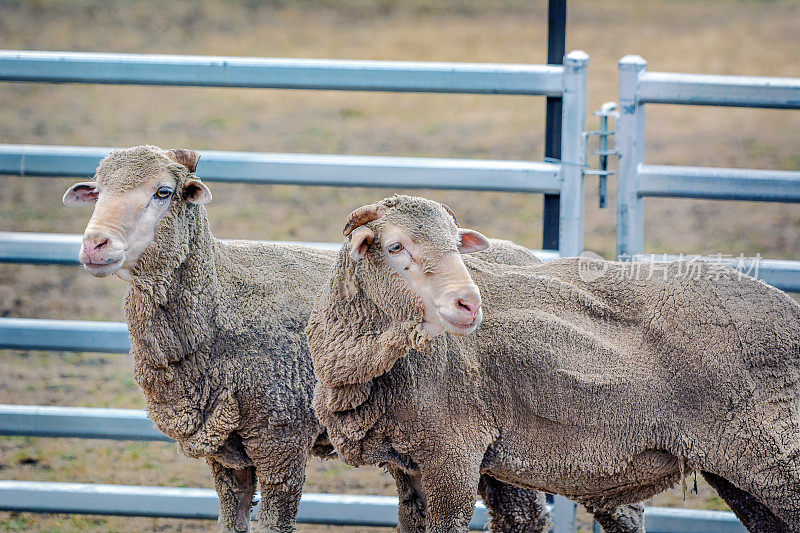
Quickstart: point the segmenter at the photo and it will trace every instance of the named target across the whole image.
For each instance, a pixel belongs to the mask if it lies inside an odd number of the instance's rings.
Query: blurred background
[[[169,148],[542,160],[545,99],[534,97],[69,85],[1,84],[0,89],[0,138],[1,142],[122,147],[147,143]],[[0,49],[160,53],[272,57],[546,63],[546,1],[496,0],[211,0],[133,1],[111,0],[0,0]],[[569,0],[566,50],[582,49],[590,53],[589,110],[617,97],[617,61],[625,54],[640,54],[653,71],[800,77],[800,4],[795,0]],[[543,201],[540,195],[471,192],[325,188],[211,183],[214,200],[207,208],[216,237],[339,242],[344,218],[355,207],[400,191],[419,194],[450,204],[464,226],[540,249]],[[800,112],[656,106],[648,109],[648,163],[800,170]],[[0,478],[36,480],[212,487],[206,464],[182,458],[170,444],[0,437]],[[800,206],[736,202],[648,199],[645,251],[744,255],[800,259]],[[131,375],[129,358],[117,355],[3,351],[0,378],[0,403],[143,408],[143,398]],[[78,267],[0,265],[0,316],[120,321],[125,284],[119,279],[95,279]],[[82,233],[91,211],[62,207],[61,195],[74,180],[0,176],[0,230]],[[216,525],[207,521],[0,513],[0,531],[206,531]],[[346,467],[339,461],[311,461],[305,490],[316,492],[394,494],[393,482],[378,469]],[[586,248],[611,259],[615,243],[614,178],[609,179],[609,208],[597,208],[596,178],[586,178]],[[701,483],[698,495],[675,489],[653,499],[654,505],[727,509],[715,493]],[[328,530],[322,526],[299,526],[303,532]],[[597,128],[596,117],[588,116],[587,127]]]

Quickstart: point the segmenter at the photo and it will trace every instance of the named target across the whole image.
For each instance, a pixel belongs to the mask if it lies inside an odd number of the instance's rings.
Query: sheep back
[[[698,268],[683,261],[661,266],[651,275],[631,275],[629,263],[601,262],[602,277],[588,280],[581,272],[581,259],[571,258],[527,266],[466,262],[483,298],[485,319],[476,334],[465,337],[442,334],[425,353],[411,348],[387,371],[360,384],[359,405],[337,405],[338,388],[331,385],[325,372],[319,373],[314,407],[344,459],[359,465],[404,460],[400,455],[424,448],[437,438],[484,442],[504,436],[489,446],[484,468],[502,470],[499,479],[581,496],[577,473],[593,472],[607,481],[635,475],[624,471],[631,459],[646,450],[668,450],[673,456],[654,454],[646,460],[659,480],[647,489],[658,492],[701,463],[705,454],[741,431],[774,432],[796,444],[797,404],[800,363],[800,307],[784,293],[726,267],[703,263],[698,279],[687,274]],[[343,344],[313,343],[321,331],[308,332],[313,357],[351,357],[349,352],[336,352]],[[379,335],[382,330],[373,323],[351,320],[349,335]],[[326,313],[326,306],[340,305],[336,298],[318,300],[314,313]],[[634,501],[645,496],[635,491],[620,499]],[[518,474],[523,471],[540,472],[536,481]],[[582,500],[607,505],[600,495],[594,500],[584,493]],[[449,437],[429,429],[448,426]]]

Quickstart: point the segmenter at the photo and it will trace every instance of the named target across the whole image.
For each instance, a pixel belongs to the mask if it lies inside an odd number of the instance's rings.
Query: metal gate
[[[201,177],[205,180],[249,183],[445,189],[539,193],[560,196],[559,225],[560,255],[578,255],[583,249],[583,134],[586,111],[586,76],[589,58],[583,51],[567,54],[562,65],[532,65],[276,59],[89,53],[0,51],[0,82],[80,83],[411,92],[498,94],[563,98],[561,152],[565,164],[549,162],[202,151]],[[216,518],[217,498],[212,490],[88,484],[0,481],[0,508],[5,510],[199,518]],[[154,428],[142,411],[107,409],[6,405],[0,406],[0,435],[155,440],[168,440]],[[0,318],[0,349],[26,349],[128,353],[128,339],[124,323]],[[0,175],[84,177],[91,176],[99,162],[112,148],[0,144]],[[312,523],[388,526],[396,525],[397,499],[384,497],[305,494],[298,521]],[[77,264],[80,235],[0,232],[0,262],[41,264]],[[553,512],[560,531],[568,531],[574,517],[574,505],[564,498],[557,498]],[[487,521],[485,509],[479,504],[471,527],[482,529]],[[540,258],[554,258],[558,253],[540,252]]]
[[[646,60],[638,56],[626,56],[619,61],[619,88],[620,110],[617,147],[620,156],[617,198],[617,258],[636,260],[671,259],[665,255],[648,256],[643,254],[644,226],[644,197],[652,197],[739,200],[800,203],[800,172],[756,169],[742,169],[645,164],[645,104],[670,104],[784,109],[800,109],[800,79],[648,72]],[[753,275],[783,290],[800,292],[800,261],[715,258],[708,259],[722,262]]]

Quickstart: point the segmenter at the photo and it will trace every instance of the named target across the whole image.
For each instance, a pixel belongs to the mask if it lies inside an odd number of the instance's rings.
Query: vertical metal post
[[[584,209],[583,168],[585,161],[584,135],[587,100],[587,74],[589,57],[584,51],[572,51],[564,58],[564,85],[562,119],[562,137],[561,192],[559,222],[560,228],[560,245],[559,250],[562,256],[576,256],[582,253],[584,233],[583,228]]]
[[[552,516],[553,522],[553,526],[552,533],[574,533],[577,529],[576,512],[577,508],[577,504],[571,501],[565,497],[560,495],[555,495],[554,499]]]
[[[644,221],[644,200],[638,195],[639,169],[644,160],[645,134],[645,105],[639,101],[638,94],[640,77],[646,72],[647,63],[641,56],[629,55],[622,58],[619,63],[619,95],[620,113],[617,129],[617,149],[619,154],[617,204],[617,258],[624,259],[643,251]]]
[[[548,0],[548,64],[562,65],[566,48],[565,44],[566,30],[566,14],[567,0]],[[544,149],[544,157],[556,160],[561,160],[562,118],[562,97],[546,97],[546,119]],[[544,194],[543,221],[543,249],[552,250],[559,250],[559,228],[560,194]]]

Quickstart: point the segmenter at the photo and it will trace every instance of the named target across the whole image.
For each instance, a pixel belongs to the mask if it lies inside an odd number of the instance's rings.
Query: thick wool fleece
[[[384,373],[406,351],[409,344],[422,347],[431,339],[421,328],[419,319],[405,321],[393,327],[389,327],[379,335],[364,331],[356,337],[347,325],[357,325],[357,320],[350,319],[371,314],[373,318],[385,316],[377,307],[366,308],[357,306],[352,308],[346,307],[341,309],[345,317],[336,323],[342,327],[330,333],[355,350],[363,349],[370,362],[355,375],[350,374],[355,368],[351,366],[342,367],[343,373],[337,373],[336,361],[330,359],[320,364],[329,365],[325,371],[330,375],[335,375],[337,395],[328,397],[336,404],[336,410],[348,410],[362,404],[369,391],[369,384],[362,383],[372,375]],[[544,493],[503,483],[487,475],[482,477],[481,492],[491,517],[493,531],[543,533],[550,530],[551,521],[546,509]],[[405,468],[392,468],[390,463],[377,461],[369,464],[389,466],[388,471],[395,478],[401,507],[399,511],[400,532],[425,531],[425,520],[426,508],[423,497],[414,490],[415,481],[407,475]],[[539,261],[530,251],[507,241],[493,241],[489,249],[475,254],[488,263],[505,261],[511,264],[534,264]],[[385,302],[395,318],[409,315],[421,317],[422,309],[415,303],[408,305],[409,298],[402,295],[402,287],[396,284],[392,290],[396,297],[389,297]],[[336,289],[346,293],[355,288],[348,283]],[[349,309],[358,314],[347,317]],[[347,257],[347,247],[340,252]]]
[[[530,250],[507,240],[495,239],[489,239],[491,245],[487,249],[471,254],[471,257],[478,258],[490,263],[499,263],[509,265],[528,265],[542,263]]]
[[[309,451],[321,457],[332,457],[332,448],[310,405],[315,380],[304,332],[315,294],[323,285],[336,253],[303,247],[244,241],[218,241],[211,234],[205,208],[174,198],[159,226],[154,243],[146,249],[134,269],[124,308],[131,336],[134,376],[145,394],[149,416],[160,430],[176,440],[183,454],[208,460],[220,499],[220,522],[225,530],[246,531],[256,480],[262,485],[259,529],[285,531],[293,529]],[[166,157],[163,150],[153,145],[114,151],[98,166],[96,181],[105,193],[126,191],[166,171],[176,177],[179,192],[188,178],[197,178],[186,167]],[[498,484],[521,499],[518,509],[509,498],[506,508],[495,513],[511,524],[548,524],[546,510],[521,507],[540,494]],[[483,253],[497,260],[523,261],[525,250],[502,241]],[[422,521],[418,515],[408,520]]]
[[[752,530],[800,531],[800,437],[798,423],[798,381],[800,377],[800,307],[784,293],[719,265],[703,264],[700,278],[685,275],[698,265],[680,262],[667,265],[651,277],[630,276],[628,263],[600,262],[605,274],[600,280],[584,281],[579,273],[581,259],[569,258],[542,264],[511,266],[464,258],[483,298],[484,322],[475,334],[467,336],[445,334],[433,339],[407,333],[419,330],[420,305],[383,260],[376,246],[358,264],[341,252],[326,290],[318,297],[307,330],[318,381],[313,404],[340,456],[351,464],[388,463],[419,473],[428,501],[431,530],[466,530],[467,513],[481,472],[501,481],[566,495],[613,520],[613,507],[640,501],[676,483],[686,473],[699,469]],[[389,294],[408,300],[395,317],[384,302]],[[619,530],[640,529],[625,516],[613,523]],[[380,343],[388,331],[393,342],[389,351]],[[380,220],[368,223],[380,237]],[[431,227],[438,222],[428,219],[416,223]]]

